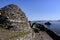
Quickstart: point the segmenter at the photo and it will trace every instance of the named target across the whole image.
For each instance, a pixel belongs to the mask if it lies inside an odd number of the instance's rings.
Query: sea
[[[50,21],[51,25],[48,26],[48,30],[49,29],[55,32],[60,35],[60,22],[58,21]],[[48,22],[46,21],[39,21],[41,22],[37,22],[44,25],[44,23]]]

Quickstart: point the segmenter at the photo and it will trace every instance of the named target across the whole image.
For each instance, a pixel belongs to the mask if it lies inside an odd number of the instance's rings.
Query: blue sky
[[[60,20],[60,0],[0,0],[0,8],[5,6],[9,4],[15,4],[19,6],[23,11],[25,13],[29,20]]]

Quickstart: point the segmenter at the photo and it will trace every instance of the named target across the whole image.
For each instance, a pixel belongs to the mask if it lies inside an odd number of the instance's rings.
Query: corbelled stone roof
[[[28,23],[28,20],[24,12],[19,7],[13,4],[11,4],[4,7],[3,8],[1,8],[1,10],[2,11],[1,14],[2,16],[4,16],[8,18],[9,22],[11,22],[10,25],[14,26],[15,27],[17,28],[15,30],[19,30],[20,31],[23,30],[24,31],[24,30],[26,31],[29,30],[29,23]],[[8,23],[9,24],[9,23]]]

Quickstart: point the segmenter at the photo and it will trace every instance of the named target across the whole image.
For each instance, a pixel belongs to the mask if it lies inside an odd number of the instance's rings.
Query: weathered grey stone
[[[14,30],[17,31],[28,31],[30,29],[29,25],[30,27],[27,17],[26,18],[25,13],[17,6],[13,4],[11,4],[6,6],[2,8],[1,9],[1,15],[7,17],[9,21],[10,22],[6,24],[8,25],[9,24],[14,27]]]

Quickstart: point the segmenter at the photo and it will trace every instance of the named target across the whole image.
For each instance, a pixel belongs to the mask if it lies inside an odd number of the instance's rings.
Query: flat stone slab
[[[39,33],[35,33],[35,39],[33,40],[54,40],[44,31],[40,31]]]
[[[41,40],[54,40],[44,31],[40,31]]]

